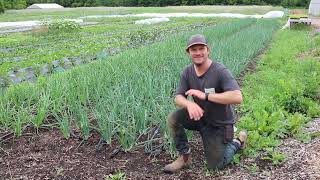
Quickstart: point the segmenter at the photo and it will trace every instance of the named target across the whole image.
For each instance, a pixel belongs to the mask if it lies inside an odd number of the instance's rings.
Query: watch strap
[[[208,100],[209,93],[205,93],[205,101],[209,101]]]

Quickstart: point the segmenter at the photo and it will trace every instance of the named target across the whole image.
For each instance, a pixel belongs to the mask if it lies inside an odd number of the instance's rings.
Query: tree
[[[22,9],[26,8],[27,5],[26,0],[13,0],[13,8],[16,9]]]
[[[4,13],[5,9],[4,3],[3,0],[0,0],[0,14],[3,13]]]

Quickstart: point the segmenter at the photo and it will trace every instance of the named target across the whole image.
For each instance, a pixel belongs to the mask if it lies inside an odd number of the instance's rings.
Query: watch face
[[[205,93],[215,93],[215,88],[205,88],[204,91],[205,89]]]

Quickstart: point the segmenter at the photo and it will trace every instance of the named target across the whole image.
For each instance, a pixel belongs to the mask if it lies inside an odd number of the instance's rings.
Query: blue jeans
[[[188,140],[184,129],[199,131],[202,138],[204,148],[205,156],[207,163],[209,169],[220,169],[224,167],[232,161],[234,155],[240,148],[240,144],[233,141],[233,125],[224,126],[212,126],[204,117],[197,121],[191,120],[187,110],[184,108],[176,111],[170,114],[168,120],[168,125],[171,131],[176,148],[179,154],[186,154],[190,152],[190,148],[188,144]]]

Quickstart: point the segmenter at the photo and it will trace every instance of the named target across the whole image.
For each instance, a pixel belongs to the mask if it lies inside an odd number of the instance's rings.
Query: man
[[[191,162],[191,152],[184,129],[194,130],[199,131],[202,138],[207,165],[209,169],[220,169],[232,161],[234,154],[240,149],[244,149],[247,136],[246,131],[240,131],[238,139],[233,139],[233,135],[234,131],[233,126],[235,117],[232,105],[242,103],[242,95],[238,84],[228,69],[222,64],[209,59],[210,52],[207,41],[203,35],[194,35],[189,39],[186,50],[192,60],[192,64],[186,67],[181,75],[180,84],[176,91],[175,103],[182,108],[169,115],[168,121],[168,125],[170,129],[179,155],[177,160],[165,166],[164,172],[173,173],[178,171],[183,168],[190,166]],[[188,96],[192,97],[194,101],[187,99]]]

